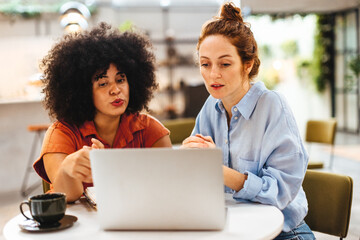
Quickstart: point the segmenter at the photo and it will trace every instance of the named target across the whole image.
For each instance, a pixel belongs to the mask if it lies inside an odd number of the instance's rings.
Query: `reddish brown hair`
[[[219,14],[219,16],[212,19],[204,24],[198,41],[197,48],[198,51],[201,44],[206,37],[213,35],[221,35],[228,38],[231,43],[237,48],[237,51],[243,63],[254,61],[253,67],[248,77],[251,79],[255,77],[258,73],[260,64],[260,61],[258,57],[258,51],[257,44],[254,37],[249,24],[244,22],[242,17],[240,8],[235,7],[232,3],[226,3],[222,5]]]

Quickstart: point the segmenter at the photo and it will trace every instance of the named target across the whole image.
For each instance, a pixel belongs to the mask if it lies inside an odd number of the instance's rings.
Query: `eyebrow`
[[[101,78],[108,77],[103,73],[99,73],[101,74],[97,74],[94,76],[94,80],[97,81]]]
[[[101,78],[108,78],[108,75],[105,73],[101,73],[95,76],[95,80],[97,80]],[[124,74],[125,76],[125,73],[120,71],[116,73],[116,76],[120,75],[120,76]]]
[[[227,57],[232,57],[232,56],[228,54],[224,54],[226,55],[223,55],[217,58],[220,59]],[[210,57],[203,56],[199,57],[202,58],[210,59],[208,58]]]

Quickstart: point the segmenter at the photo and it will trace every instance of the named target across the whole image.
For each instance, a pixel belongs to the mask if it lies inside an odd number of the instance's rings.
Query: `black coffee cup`
[[[66,207],[66,195],[63,193],[51,193],[47,194],[42,194],[29,197],[27,201],[23,201],[20,205],[20,211],[24,217],[30,220],[34,220],[44,226],[58,224],[58,221],[62,219],[65,215]],[[25,215],[22,208],[24,204],[28,205],[30,210],[31,218]]]

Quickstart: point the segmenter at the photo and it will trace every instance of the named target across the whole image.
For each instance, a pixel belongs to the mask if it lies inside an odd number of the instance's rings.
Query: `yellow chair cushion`
[[[306,136],[305,140],[308,142],[313,142],[329,144],[333,144],[334,142],[336,130],[336,125],[337,121],[335,119],[331,119],[329,120],[309,120],[307,123],[306,132]]]
[[[316,143],[327,144],[331,145],[331,149],[333,150],[336,132],[336,127],[337,123],[336,119],[330,118],[332,119],[324,120],[310,120],[307,122],[306,129],[305,141],[309,143]],[[318,162],[311,160],[310,160],[308,164],[308,169],[319,169],[324,167],[324,163],[322,162]],[[329,162],[330,168],[331,168],[333,161],[333,152],[331,152],[330,159],[330,164]]]
[[[183,140],[190,136],[195,124],[195,118],[178,118],[180,119],[175,119],[163,120],[162,122],[165,127],[170,131],[170,138],[172,142],[172,144],[181,144]]]
[[[347,234],[349,226],[353,191],[353,181],[351,177],[332,173],[313,170],[307,170],[303,183],[303,187],[308,201],[308,214],[305,218],[306,222],[312,230],[340,237],[345,238]]]
[[[309,161],[308,166],[307,168],[310,169],[320,169],[324,167],[324,163],[322,162]]]

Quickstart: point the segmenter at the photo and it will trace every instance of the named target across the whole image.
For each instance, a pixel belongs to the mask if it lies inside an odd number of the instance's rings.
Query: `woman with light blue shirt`
[[[234,199],[238,201],[249,201],[272,205],[278,207],[284,215],[284,229],[276,239],[315,239],[313,233],[304,221],[308,209],[306,196],[302,188],[303,179],[307,168],[308,156],[304,147],[293,115],[284,98],[276,92],[268,90],[262,82],[252,83],[253,78],[257,75],[260,64],[257,51],[257,45],[252,33],[248,24],[243,22],[240,9],[236,7],[231,3],[225,3],[221,8],[219,16],[206,23],[203,27],[197,46],[200,68],[207,89],[210,95],[197,117],[196,124],[191,136],[184,140],[182,148],[194,148],[217,147],[221,148],[223,152],[223,167],[225,191],[233,194]]]

